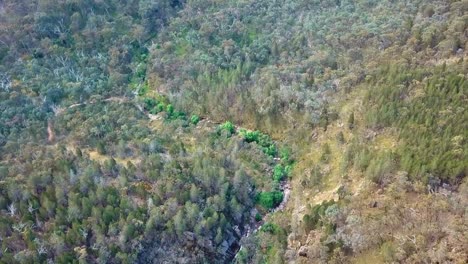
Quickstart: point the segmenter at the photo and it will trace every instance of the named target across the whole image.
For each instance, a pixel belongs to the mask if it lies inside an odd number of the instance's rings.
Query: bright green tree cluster
[[[282,202],[284,194],[282,192],[278,191],[272,191],[270,192],[262,192],[257,195],[257,200],[259,204],[263,207],[267,209],[271,209],[276,207]]]

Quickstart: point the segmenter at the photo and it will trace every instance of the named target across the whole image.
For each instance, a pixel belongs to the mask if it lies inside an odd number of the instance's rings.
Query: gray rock
[[[302,246],[299,250],[298,252],[299,256],[303,257],[307,257],[307,252],[308,250],[306,246]]]

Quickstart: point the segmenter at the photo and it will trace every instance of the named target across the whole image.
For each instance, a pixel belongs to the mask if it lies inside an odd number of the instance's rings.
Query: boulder
[[[299,249],[298,254],[300,257],[307,257],[308,248],[305,246],[303,246]]]

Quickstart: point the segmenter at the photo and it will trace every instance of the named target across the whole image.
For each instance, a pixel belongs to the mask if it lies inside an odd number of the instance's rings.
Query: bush
[[[276,146],[272,144],[273,145],[266,146],[268,147],[263,147],[262,149],[264,153],[272,157],[276,156],[277,150],[276,151]]]
[[[156,105],[156,108],[158,112],[162,112],[164,110],[165,106],[163,103],[160,103]]]
[[[145,110],[152,110],[158,103],[155,99],[151,98],[144,98],[144,106]]]
[[[265,223],[260,229],[260,231],[272,234],[276,234],[280,229],[280,227],[278,225],[268,222],[269,223]]]
[[[195,115],[192,115],[190,121],[193,125],[197,125],[198,124],[200,119],[199,116]]]
[[[259,131],[251,131],[243,129],[241,129],[239,133],[248,143],[255,142],[257,142],[258,144],[260,133]]]
[[[274,157],[277,153],[277,149],[273,141],[269,136],[258,131],[252,131],[244,129],[240,129],[239,133],[248,143],[255,142],[262,147],[263,152],[268,155]]]
[[[280,157],[283,164],[292,164],[294,160],[291,157],[291,149],[286,147],[287,148],[281,148],[280,151]]]
[[[220,125],[220,129],[223,130],[227,131],[231,135],[235,133],[235,127],[230,121],[226,121],[226,122]]]
[[[291,172],[293,168],[293,165],[286,165],[284,168],[285,176],[290,176]]]
[[[184,112],[179,111],[175,111],[171,116],[173,119],[177,119],[186,120],[186,113]]]
[[[174,112],[174,108],[172,104],[168,104],[166,108],[166,112],[170,115],[172,115]]]
[[[284,176],[286,176],[285,168],[282,165],[278,164],[274,167],[273,178],[274,180],[278,182],[284,179]]]
[[[262,216],[258,213],[256,213],[255,218],[256,221],[259,222],[262,220]]]
[[[263,207],[267,209],[271,209],[276,207],[277,206],[282,202],[283,198],[283,193],[279,191],[274,191],[270,192],[262,192],[258,194],[257,199],[258,203]]]

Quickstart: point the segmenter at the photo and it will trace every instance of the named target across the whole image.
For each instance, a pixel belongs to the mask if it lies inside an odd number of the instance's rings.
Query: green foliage
[[[283,193],[279,191],[274,191],[270,192],[260,192],[257,196],[257,201],[260,205],[266,209],[271,209],[277,206],[282,202],[283,198]]]
[[[155,107],[159,102],[156,100],[152,98],[147,98],[147,97],[143,99],[144,103],[144,106],[145,110],[149,110],[147,111],[154,109]]]
[[[276,146],[273,144],[264,144],[267,146],[262,147],[263,152],[268,155],[272,157],[276,156],[277,150],[276,151]]]
[[[174,112],[174,106],[172,104],[168,104],[166,107],[166,112],[167,112],[169,116],[173,114]]]
[[[429,70],[425,69],[414,70],[393,66],[389,66],[382,69],[375,77],[373,82],[377,88],[367,94],[367,106],[372,110],[367,113],[366,120],[374,127],[392,126],[398,128],[400,139],[397,150],[397,167],[410,173],[410,177],[414,179],[423,179],[427,181],[428,173],[454,183],[468,173],[466,164],[468,164],[468,144],[464,144],[468,137],[465,126],[468,121],[465,109],[464,96],[468,91],[468,83],[457,69],[446,69],[442,68]],[[389,167],[383,164],[379,165],[373,164],[373,167]]]
[[[242,129],[239,132],[240,135],[249,143],[253,142],[257,142],[258,143],[260,135],[260,132],[258,131],[253,131]]]
[[[190,121],[193,125],[197,125],[200,120],[199,116],[197,115],[192,115],[190,119]]]
[[[255,221],[260,222],[262,219],[262,217],[260,213],[256,213],[255,217]]]
[[[273,174],[273,180],[277,182],[281,181],[283,180],[285,176],[287,176],[286,168],[279,164],[278,164],[274,167]]]
[[[157,112],[161,112],[164,111],[165,107],[164,103],[161,102],[157,104],[155,108],[155,109]]]
[[[235,133],[235,127],[230,121],[226,121],[226,122],[222,124],[219,126],[220,130],[225,131],[229,134],[227,135],[231,135]]]
[[[281,161],[283,164],[287,164],[287,166],[292,165],[294,161],[292,157],[291,156],[291,152],[292,152],[290,148],[288,147],[284,147],[280,149],[279,154]]]
[[[293,166],[294,165],[287,165],[284,167],[284,171],[286,176],[290,176],[292,172]]]
[[[260,231],[272,234],[274,234],[278,233],[281,229],[279,226],[273,223],[269,222],[266,223],[261,226]]]
[[[149,109],[149,112],[154,115],[156,114],[164,111],[165,107],[164,103],[160,102],[159,102],[155,99],[151,99],[151,105],[148,105],[149,107],[145,109]]]
[[[240,129],[239,131],[239,135],[245,139],[248,143],[254,142],[261,146],[264,153],[274,158],[277,154],[277,149],[275,144],[271,138],[269,136],[258,131],[252,131],[244,129]]]

